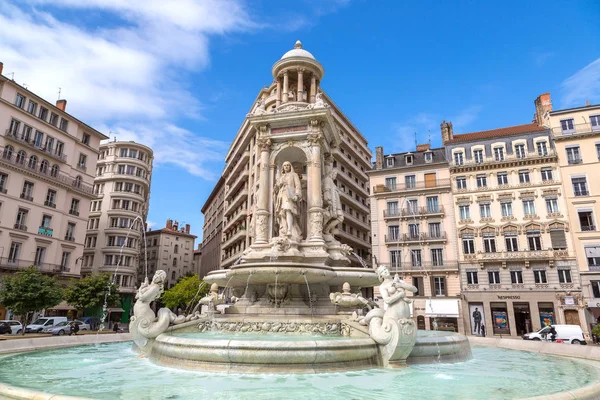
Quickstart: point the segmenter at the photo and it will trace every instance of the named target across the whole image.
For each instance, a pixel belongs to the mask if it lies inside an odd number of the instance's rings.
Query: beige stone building
[[[198,249],[201,251],[196,269],[200,278],[204,277],[208,272],[220,269],[222,254],[221,250],[222,242],[223,221],[225,190],[225,179],[221,177],[212,191],[201,210],[204,216],[203,235],[201,248]],[[247,215],[247,210],[237,215],[239,220],[244,220]]]
[[[583,320],[580,279],[570,232],[572,225],[567,216],[567,197],[561,184],[561,173],[550,130],[535,123],[455,135],[450,122],[441,124],[443,141],[450,166],[457,234],[460,243],[459,262],[462,283],[463,313],[467,316],[465,329],[467,333],[476,334],[479,327],[474,315],[480,315],[488,336],[519,336],[549,323],[578,324]]]
[[[148,258],[148,277],[150,280],[158,268],[167,272],[167,278],[165,282],[165,288],[171,288],[176,284],[180,277],[195,273],[193,266],[193,261],[196,236],[190,233],[190,225],[180,226],[178,222],[168,219],[165,228],[154,230],[146,231]],[[140,283],[144,277],[145,272],[139,276]]]
[[[439,329],[461,332],[465,330],[460,303],[460,279],[456,252],[457,248],[454,209],[450,181],[450,174],[444,148],[431,149],[428,145],[418,145],[416,151],[384,155],[382,146],[376,148],[375,168],[368,172],[371,191],[371,225],[373,252],[379,263],[388,266],[391,272],[417,287],[418,291],[414,296],[412,315],[420,329]]]
[[[2,129],[0,140],[0,267],[2,275],[34,264],[43,272],[65,278],[79,277],[89,205],[94,196],[93,181],[100,141],[107,137],[66,112],[67,100],[59,100],[53,105],[15,82],[2,75],[2,63],[0,63],[0,125]],[[0,307],[0,319],[4,317],[6,310]]]
[[[120,322],[127,323],[138,279],[138,266],[143,267],[143,260],[138,259],[144,242],[142,237],[148,212],[153,158],[153,151],[147,146],[130,141],[119,141],[115,140],[101,145],[95,172],[94,189],[95,197],[89,205],[89,218],[87,222],[87,232],[81,270],[82,274],[103,273],[116,274],[116,281],[120,288],[121,307],[112,310],[113,314],[122,313]]]
[[[225,199],[223,217],[223,235],[221,268],[228,268],[239,260],[243,251],[254,242],[249,226],[255,222],[260,200],[257,195],[261,168],[270,170],[270,182],[275,182],[276,167],[272,160],[260,158],[263,153],[257,140],[258,129],[265,129],[272,135],[294,134],[309,131],[309,123],[316,115],[325,119],[334,128],[341,141],[331,154],[334,169],[337,173],[336,183],[340,189],[344,213],[344,222],[338,226],[335,237],[341,242],[350,245],[358,255],[370,264],[370,233],[367,172],[370,168],[371,153],[367,145],[367,140],[322,90],[321,83],[324,73],[323,67],[299,42],[288,52],[272,67],[273,83],[260,91],[254,104],[239,130],[226,157],[226,166],[222,175],[225,182]],[[294,168],[302,179],[304,203],[300,207],[310,207],[311,196],[307,196],[307,173],[310,161],[294,163]],[[354,266],[361,265],[357,257],[350,257]],[[269,230],[274,231],[272,219],[269,223]],[[304,220],[302,230],[308,222]],[[288,145],[294,147],[293,140]],[[272,207],[266,203],[263,207]]]
[[[560,110],[553,110],[550,94],[546,93],[536,98],[537,119],[552,131],[562,176],[562,189],[567,204],[571,230],[574,240],[574,245],[583,291],[583,300],[581,305],[585,307],[585,320],[580,321],[590,330],[600,317],[600,237],[598,225],[598,219],[600,215],[600,180],[597,175],[600,170],[600,105],[590,105]]]

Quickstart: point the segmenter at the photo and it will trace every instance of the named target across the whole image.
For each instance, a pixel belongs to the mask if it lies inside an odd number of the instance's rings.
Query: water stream
[[[308,292],[309,300],[309,304],[311,312],[311,317],[314,317],[313,303],[311,293],[310,288],[306,275],[306,273],[303,273],[303,276],[306,283]]]

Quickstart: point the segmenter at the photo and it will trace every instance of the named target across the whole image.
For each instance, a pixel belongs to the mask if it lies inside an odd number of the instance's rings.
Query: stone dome
[[[316,60],[314,56],[309,52],[303,49],[302,48],[302,43],[298,40],[295,44],[293,49],[285,53],[281,58],[281,60],[282,60],[293,57],[300,57],[309,58],[313,60]]]

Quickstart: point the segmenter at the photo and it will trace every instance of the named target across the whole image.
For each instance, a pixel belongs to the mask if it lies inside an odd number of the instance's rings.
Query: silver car
[[[56,335],[62,336],[70,333],[70,326],[72,322],[76,323],[79,327],[80,331],[90,330],[90,325],[78,320],[73,321],[63,321],[52,327],[47,328],[43,329],[42,333],[50,333]]]

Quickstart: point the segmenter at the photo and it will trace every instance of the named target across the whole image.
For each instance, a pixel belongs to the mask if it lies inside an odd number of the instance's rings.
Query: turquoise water
[[[398,370],[377,369],[340,373],[306,374],[269,374],[247,375],[182,371],[154,365],[146,358],[139,358],[131,349],[131,343],[115,343],[42,351],[1,358],[0,383],[58,394],[101,399],[148,399],[167,400],[202,399],[219,400],[308,399],[312,400],[393,399],[483,399],[500,400],[548,394],[584,386],[600,379],[597,369],[571,360],[532,353],[493,348],[473,348],[473,359],[462,363],[420,365]]]

